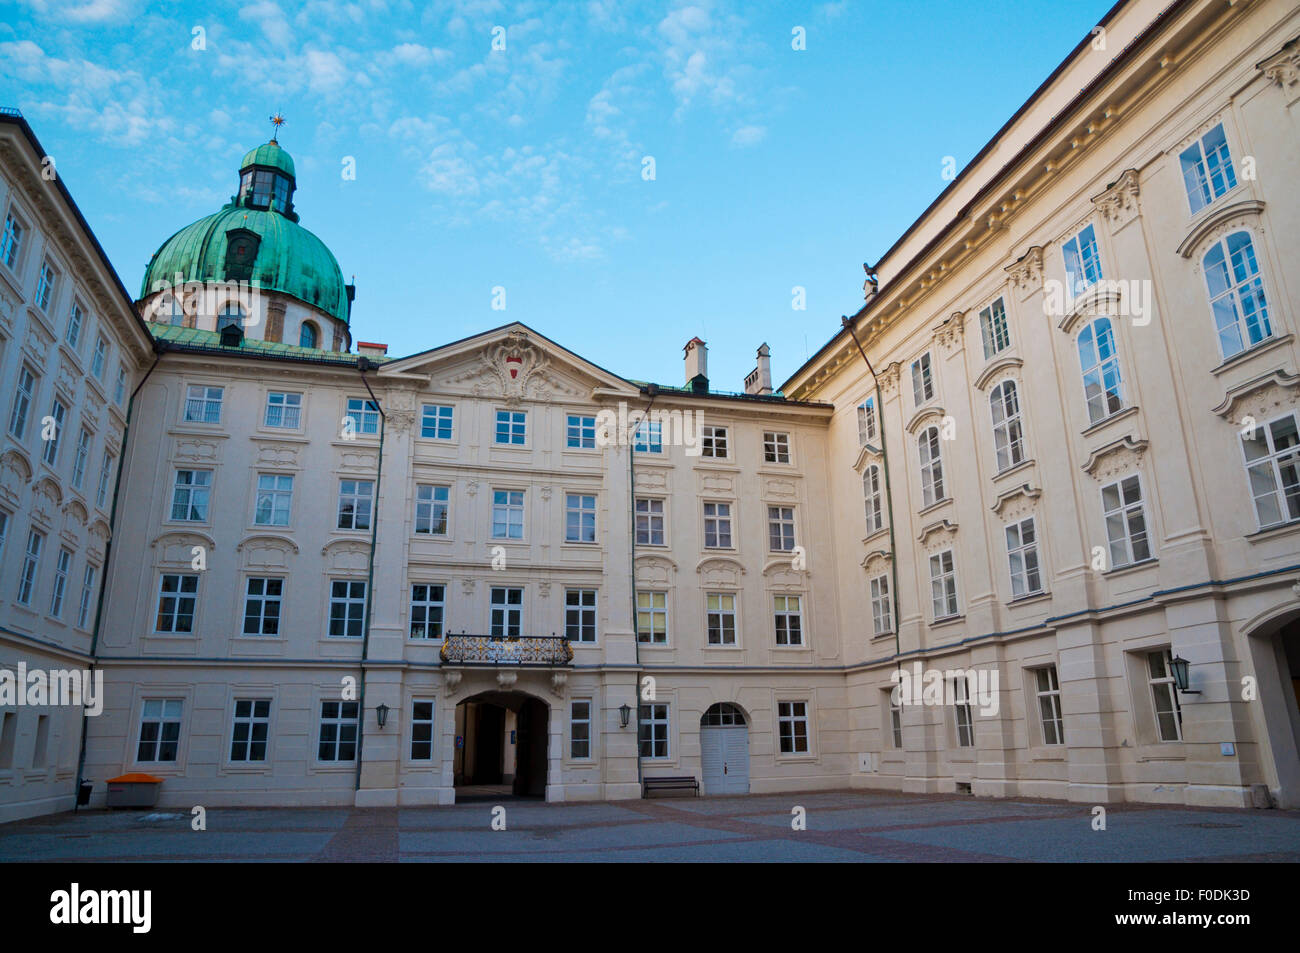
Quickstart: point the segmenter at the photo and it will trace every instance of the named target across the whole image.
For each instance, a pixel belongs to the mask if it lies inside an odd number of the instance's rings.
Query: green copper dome
[[[252,166],[260,166],[276,169],[284,172],[289,176],[296,179],[294,163],[290,155],[274,139],[246,153],[240,165],[241,172]]]
[[[241,193],[222,209],[189,225],[168,238],[151,259],[144,276],[140,298],[152,294],[156,282],[174,283],[179,273],[182,281],[248,280],[254,288],[283,292],[346,323],[349,319],[349,301],[341,270],[334,256],[320,239],[299,224],[292,206],[293,187],[292,180],[294,166],[291,157],[275,142],[269,142],[248,153],[241,164]]]

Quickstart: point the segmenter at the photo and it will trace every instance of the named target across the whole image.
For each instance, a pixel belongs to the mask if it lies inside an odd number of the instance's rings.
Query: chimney
[[[757,349],[757,364],[755,369],[746,376],[744,390],[745,394],[768,395],[772,393],[770,362],[770,348],[765,342]]]
[[[707,347],[705,342],[698,337],[694,337],[684,346],[685,358],[685,370],[686,384],[696,393],[707,393],[708,389],[707,364]]]
[[[357,342],[357,353],[364,355],[376,357],[381,357],[386,355],[388,349],[388,345],[383,343],[361,342]]]

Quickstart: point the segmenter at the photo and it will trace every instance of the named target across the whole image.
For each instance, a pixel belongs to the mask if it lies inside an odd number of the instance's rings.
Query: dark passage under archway
[[[500,796],[508,793],[518,796],[545,797],[548,763],[549,707],[539,699],[517,692],[492,691],[462,701],[456,708],[456,748],[454,758],[454,784],[465,793],[458,793],[458,801],[473,795]]]

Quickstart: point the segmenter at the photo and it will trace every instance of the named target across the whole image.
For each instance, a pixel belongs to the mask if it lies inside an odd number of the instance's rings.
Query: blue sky
[[[697,334],[709,342],[712,386],[739,391],[763,340],[772,346],[774,376],[779,384],[861,304],[862,262],[876,260],[942,189],[944,156],[963,167],[1111,5],[1112,0],[911,0],[907,2],[755,3],[703,0],[663,3],[509,3],[487,0],[202,4],[98,0],[0,0],[0,104],[21,107],[131,292],[137,292],[146,262],[166,237],[230,199],[242,153],[270,137],[269,115],[280,109],[288,119],[279,139],[296,160],[301,223],[323,239],[358,286],[353,338],[389,343],[391,354],[411,353],[517,319],[624,377],[681,383],[683,343]],[[793,287],[806,288],[806,311],[791,309]],[[506,311],[491,309],[496,286],[505,287]],[[806,49],[791,49],[794,28],[803,27]],[[492,50],[495,27],[504,27],[505,50]],[[654,180],[643,178],[646,156],[654,158]],[[355,159],[355,179],[342,175],[348,157]]]

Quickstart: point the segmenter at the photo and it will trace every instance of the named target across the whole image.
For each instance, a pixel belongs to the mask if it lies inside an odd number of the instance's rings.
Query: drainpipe
[[[357,368],[368,393],[380,416],[379,442],[374,499],[371,516],[371,544],[368,565],[367,590],[363,628],[362,656],[360,662],[360,683],[356,762],[354,781],[354,791],[359,791],[361,779],[365,716],[365,667],[368,655],[373,599],[374,561],[376,550],[383,452],[386,426],[386,416],[366,377],[366,371],[376,367],[366,356],[359,356],[357,362]]]
[[[95,662],[105,599],[108,586],[108,574],[113,544],[119,494],[126,457],[127,445],[136,397],[157,366],[162,356],[168,349],[166,340],[154,338],[152,346],[155,355],[154,360],[139,383],[133,390],[129,398],[118,459],[112,502],[110,506],[109,537],[106,543],[90,649],[90,672],[92,679],[96,670]],[[82,783],[86,755],[88,718],[83,709],[76,787],[78,795]],[[78,805],[74,802],[74,813]]]
[[[886,507],[888,511],[891,567],[891,597],[895,641],[896,659],[901,655],[900,636],[901,617],[899,610],[898,573],[898,560],[895,535],[895,525],[889,465],[887,454],[886,435],[882,395],[878,378],[874,369],[854,330],[852,321],[846,316],[842,316],[842,325],[852,338],[867,367],[873,378],[881,446],[881,454],[886,494]]]
[[[639,633],[637,629],[638,606],[635,573],[636,539],[635,480],[635,428],[629,446],[629,489],[631,502],[630,569],[632,614],[635,658],[638,674],[634,689],[634,710],[636,714],[636,759],[639,789],[643,780],[643,773],[641,757],[639,751],[639,739],[641,722],[640,709],[640,676]],[[658,384],[650,383],[643,389],[650,399],[646,407],[644,420],[647,424],[647,446],[649,438],[649,414],[659,390]]]

